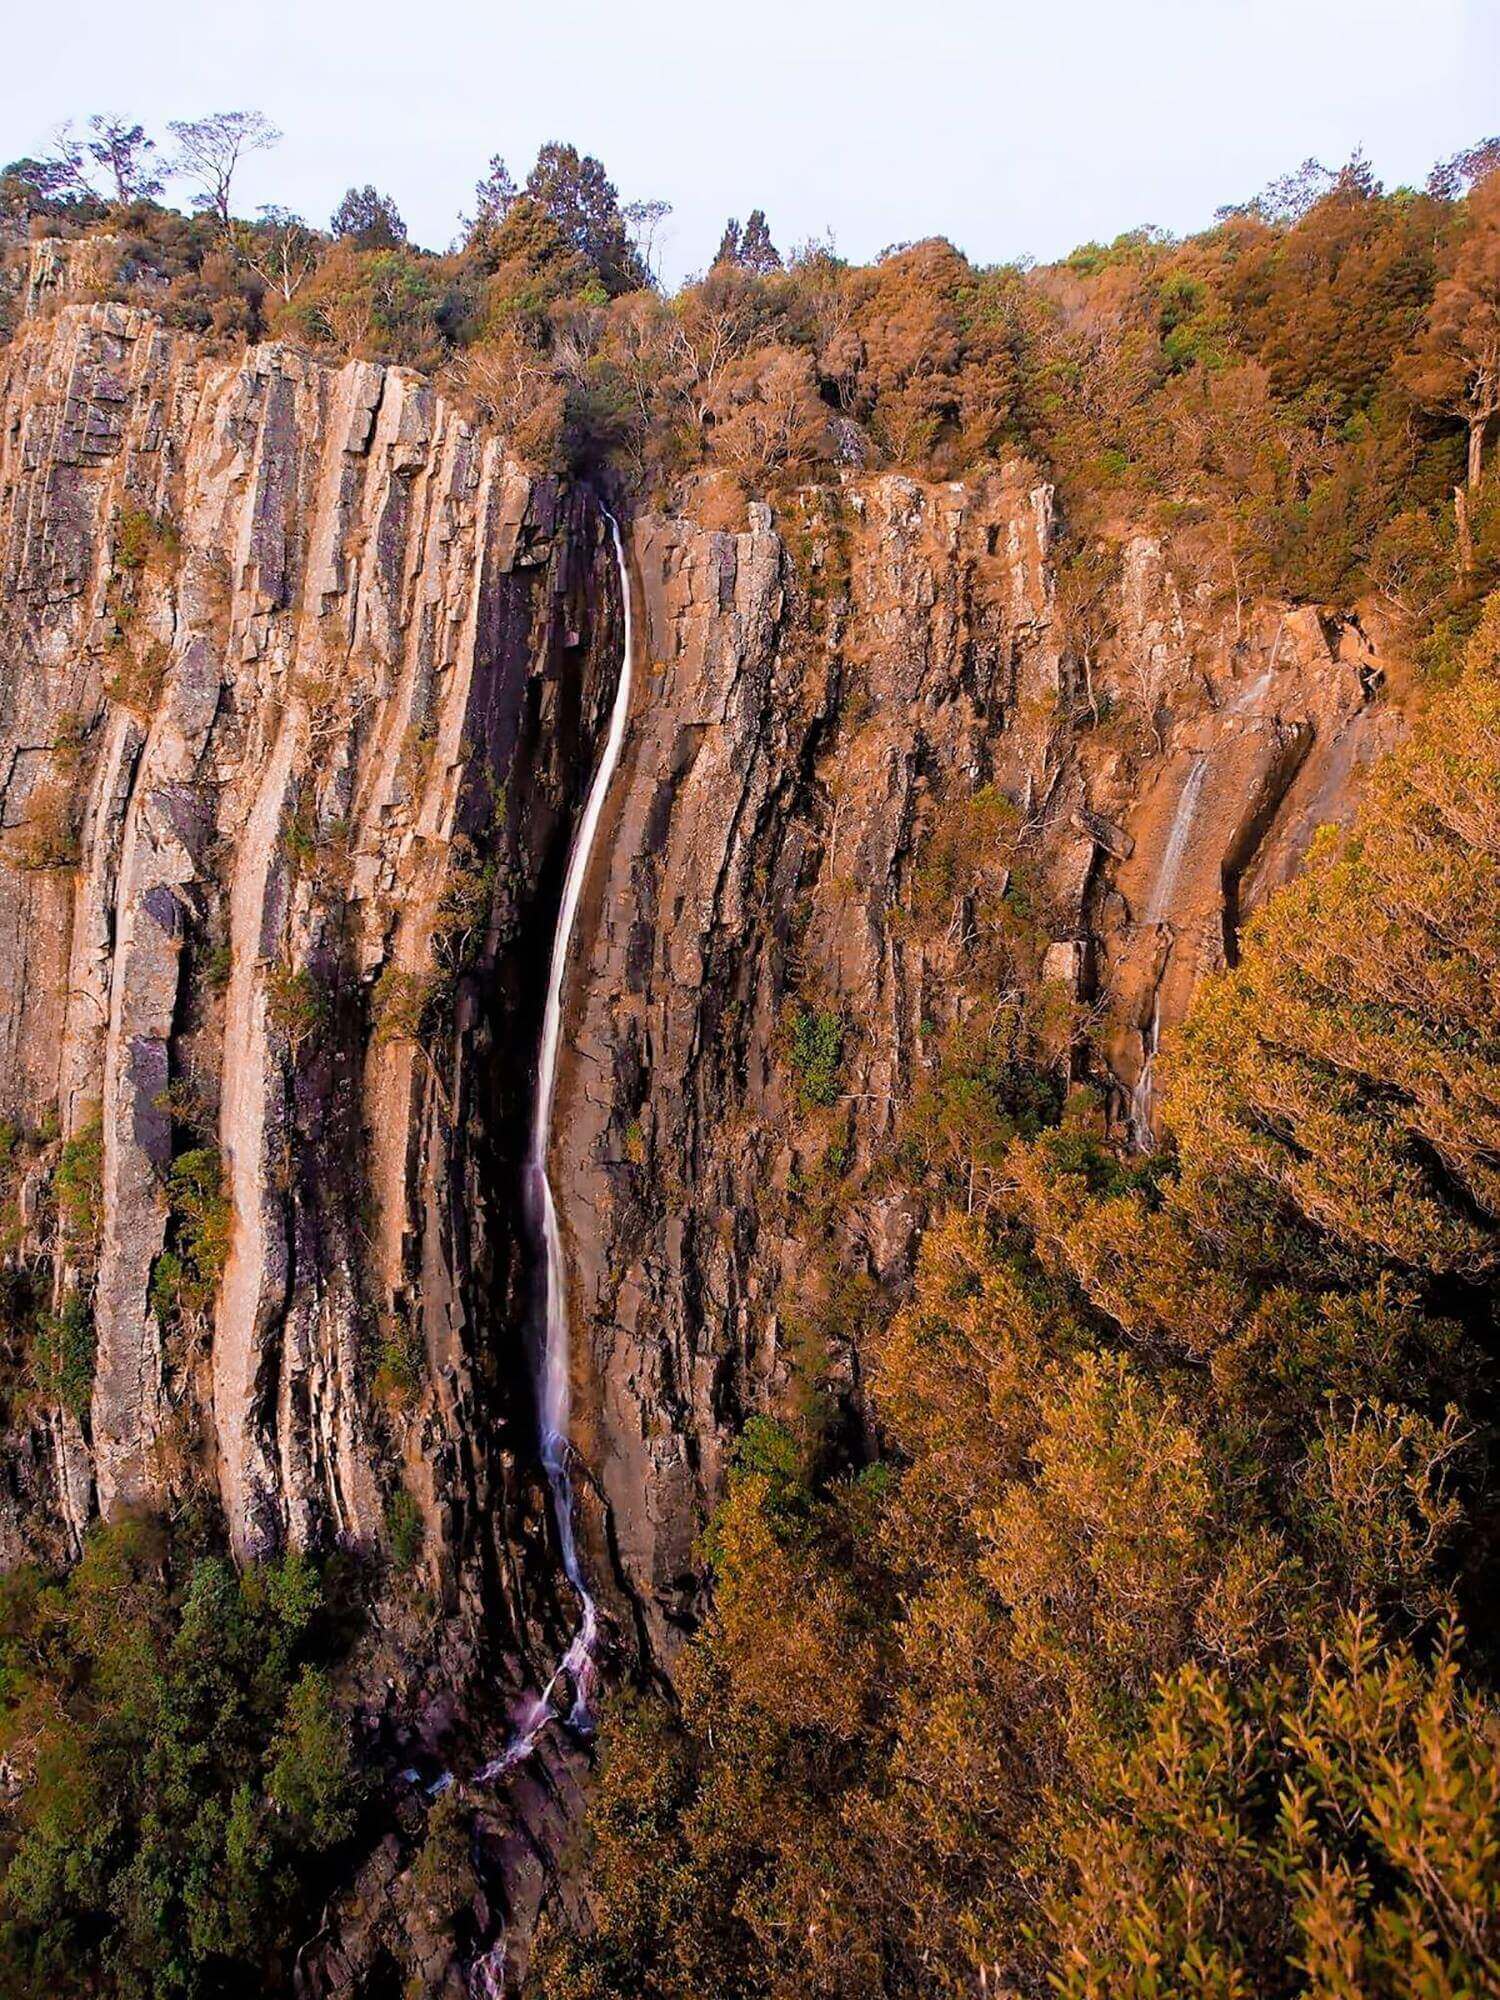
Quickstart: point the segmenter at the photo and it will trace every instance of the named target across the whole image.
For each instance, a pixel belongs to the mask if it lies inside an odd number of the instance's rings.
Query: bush
[[[44,1403],[67,1408],[81,1420],[88,1415],[95,1373],[96,1334],[90,1301],[84,1293],[76,1290],[68,1292],[58,1313],[39,1313],[34,1322],[30,1364],[33,1386]]]
[[[317,1571],[299,1555],[239,1575],[210,1548],[141,1520],[93,1530],[77,1569],[58,1581],[28,1571],[0,1586],[0,1725],[14,1783],[0,1806],[7,1866],[0,1884],[0,1979],[17,2000],[104,1993],[125,2000],[206,2000],[226,1992],[284,1990],[295,1945],[308,1934],[330,1877],[320,1859],[351,1831],[359,1796],[345,1720],[326,1676],[331,1653]]]
[[[831,1106],[837,1101],[841,1084],[845,1029],[842,1017],[837,1012],[799,1008],[794,1016],[791,1029],[790,1060],[802,1109]]]
[[[378,1045],[419,1038],[433,997],[434,982],[431,976],[388,965],[376,981],[372,1001],[375,1039]]]
[[[408,1573],[415,1567],[421,1556],[425,1540],[425,1526],[420,1508],[415,1498],[404,1486],[392,1495],[386,1510],[386,1527],[392,1565],[398,1574]]]
[[[61,1148],[53,1182],[64,1254],[77,1263],[91,1266],[96,1256],[102,1219],[102,1185],[103,1139],[101,1118],[96,1113]]]

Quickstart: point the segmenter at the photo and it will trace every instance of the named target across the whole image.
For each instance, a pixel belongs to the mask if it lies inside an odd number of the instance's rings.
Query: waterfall
[[[1160,985],[1153,995],[1151,1017],[1141,1033],[1141,1062],[1137,1080],[1131,1095],[1129,1125],[1132,1140],[1138,1150],[1144,1153],[1154,1151],[1155,1139],[1151,1122],[1154,1088],[1154,1066],[1159,1043],[1160,1027]]]
[[[1176,883],[1208,769],[1209,760],[1206,752],[1198,752],[1191,765],[1178,802],[1169,836],[1142,920],[1144,926],[1162,922]]]
[[[582,1607],[578,1628],[560,1664],[523,1716],[505,1749],[478,1772],[477,1782],[490,1783],[523,1762],[556,1712],[552,1702],[564,1682],[574,1690],[568,1720],[575,1725],[587,1723],[594,1680],[594,1653],[598,1628],[597,1607],[583,1577],[575,1533],[570,1458],[570,1352],[566,1260],[548,1166],[557,1066],[563,1026],[563,995],[570,945],[604,805],[623,745],[630,703],[633,661],[633,622],[629,575],[621,530],[614,515],[601,509],[610,528],[623,605],[624,649],[605,742],[570,851],[550,960],[533,1114],[525,1170],[526,1209],[541,1254],[545,1298],[541,1339],[534,1354],[541,1459],[547,1478],[564,1572]]]

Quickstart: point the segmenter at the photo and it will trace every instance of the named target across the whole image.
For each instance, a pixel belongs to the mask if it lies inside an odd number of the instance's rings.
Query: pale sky
[[[560,137],[603,159],[624,199],[661,196],[674,204],[664,262],[671,281],[710,262],[725,216],[762,206],[781,247],[831,231],[840,254],[862,261],[891,242],[944,233],[979,262],[1030,254],[1041,260],[1145,222],[1185,232],[1313,154],[1336,165],[1362,144],[1386,184],[1421,181],[1432,161],[1500,128],[1500,4],[1493,0],[957,0],[895,5],[889,0],[658,0],[635,6],[588,0],[267,0],[72,0],[54,7],[10,1],[0,76],[0,161],[42,148],[56,122],[100,110],[125,113],[159,130],[168,118],[258,107],[284,129],[282,145],[246,168],[235,206],[280,200],[322,225],[347,185],[372,181],[395,198],[417,242],[445,248],[488,156],[499,150],[521,180],[541,141]]]

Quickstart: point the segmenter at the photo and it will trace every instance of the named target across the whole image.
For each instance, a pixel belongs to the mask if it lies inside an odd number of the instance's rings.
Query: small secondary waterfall
[[[1153,884],[1142,922],[1148,926],[1162,921],[1176,884],[1208,770],[1209,760],[1207,753],[1199,751],[1196,755],[1184,783],[1160,866]]]
[[[623,745],[631,695],[633,659],[633,620],[629,576],[620,524],[608,510],[602,510],[609,525],[619,577],[624,623],[623,654],[605,742],[569,856],[550,961],[533,1114],[525,1170],[527,1208],[542,1254],[545,1299],[542,1340],[535,1357],[541,1457],[547,1477],[564,1571],[582,1606],[579,1625],[567,1652],[520,1722],[505,1749],[476,1775],[479,1783],[491,1782],[517,1766],[530,1754],[547,1723],[557,1715],[553,1701],[560,1686],[570,1685],[574,1694],[567,1719],[577,1726],[587,1721],[594,1679],[594,1653],[598,1628],[597,1608],[583,1577],[575,1533],[570,1458],[570,1349],[566,1264],[559,1220],[547,1167],[563,1016],[563,991],[572,936],[604,805]]]
[[[1153,996],[1151,1018],[1141,1033],[1141,1064],[1130,1102],[1130,1130],[1132,1141],[1140,1152],[1154,1151],[1155,1140],[1151,1122],[1154,1087],[1154,1065],[1158,1049],[1160,1029],[1160,989]]]

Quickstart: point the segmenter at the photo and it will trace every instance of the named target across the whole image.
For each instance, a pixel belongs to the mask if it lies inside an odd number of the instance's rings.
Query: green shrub
[[[222,1162],[216,1147],[202,1146],[183,1152],[172,1163],[168,1173],[168,1246],[154,1264],[150,1289],[150,1304],[164,1327],[205,1318],[212,1310],[229,1252],[233,1225],[233,1203],[223,1184]]]
[[[372,999],[372,1008],[376,1043],[386,1044],[419,1038],[435,990],[432,976],[388,965],[376,981]]]
[[[801,1008],[793,1018],[790,1051],[790,1062],[797,1084],[798,1097],[803,1108],[832,1106],[838,1099],[842,1074],[845,1028],[842,1016],[832,1011]]]
[[[174,524],[165,517],[153,515],[145,509],[128,506],[121,511],[116,528],[113,559],[117,568],[135,571],[145,566],[154,555],[174,556],[180,546],[180,537]]]
[[[294,969],[278,961],[266,971],[266,1012],[268,1022],[274,1031],[285,1036],[295,1048],[315,1034],[327,1021],[331,1012],[330,997],[326,986],[309,967]]]
[[[295,1946],[309,1934],[331,1879],[322,1858],[351,1831],[360,1796],[346,1722],[328,1677],[333,1648],[316,1569],[299,1555],[240,1574],[202,1542],[175,1540],[154,1522],[135,1520],[93,1530],[79,1566],[55,1582],[30,1569],[0,1583],[0,1730],[16,1783],[0,1806],[5,1868],[0,1880],[0,1986],[17,2000],[108,1994],[122,2000],[210,2000],[222,1994],[288,1990]]]
[[[61,1147],[53,1184],[64,1252],[77,1263],[91,1263],[96,1254],[101,1223],[103,1142],[101,1118],[96,1113]]]
[[[96,1334],[91,1304],[86,1294],[73,1289],[65,1297],[60,1311],[40,1313],[34,1321],[30,1362],[33,1385],[45,1404],[63,1406],[82,1419],[89,1409],[95,1372]]]
[[[404,1486],[392,1495],[386,1510],[386,1527],[392,1565],[398,1573],[404,1574],[412,1570],[420,1559],[425,1539],[425,1526],[420,1508],[415,1498]]]

